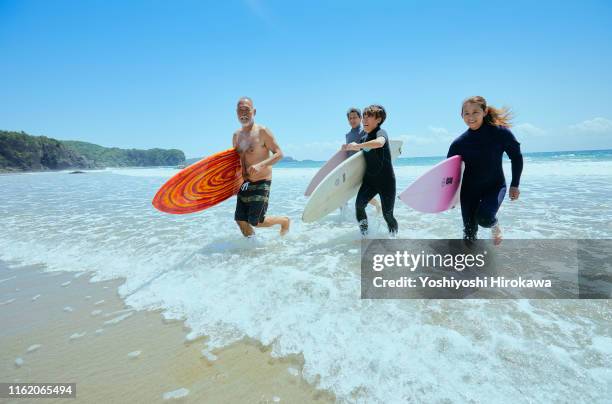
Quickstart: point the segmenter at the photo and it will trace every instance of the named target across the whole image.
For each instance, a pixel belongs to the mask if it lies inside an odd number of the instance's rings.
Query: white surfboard
[[[342,206],[351,198],[357,194],[362,182],[365,173],[366,163],[362,152],[358,152],[347,159],[339,165],[322,180],[312,193],[304,209],[302,220],[307,223],[316,221],[324,217],[333,211]],[[397,158],[401,153],[402,141],[390,140],[389,144],[392,158],[393,159]]]

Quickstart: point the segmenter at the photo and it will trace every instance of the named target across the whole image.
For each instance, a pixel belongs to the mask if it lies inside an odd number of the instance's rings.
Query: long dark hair
[[[462,104],[461,114],[463,117],[463,110],[465,105],[469,103],[479,105],[484,112],[488,111],[484,118],[484,123],[494,126],[500,126],[510,128],[512,125],[511,121],[513,117],[513,115],[510,108],[504,107],[500,108],[496,108],[492,106],[487,106],[487,102],[485,98],[480,96],[474,96],[468,98],[464,100]]]

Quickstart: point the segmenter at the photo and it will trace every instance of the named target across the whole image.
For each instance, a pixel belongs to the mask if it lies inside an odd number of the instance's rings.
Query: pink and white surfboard
[[[454,156],[441,162],[422,175],[399,195],[400,200],[415,210],[425,213],[437,213],[445,211],[455,206],[458,202],[460,191],[462,172],[462,160],[461,156]]]

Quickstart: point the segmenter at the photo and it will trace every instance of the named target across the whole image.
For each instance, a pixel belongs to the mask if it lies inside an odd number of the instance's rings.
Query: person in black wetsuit
[[[361,112],[358,108],[352,107],[347,110],[347,119],[351,129],[345,136],[346,141],[345,144],[349,144],[354,142],[358,144],[365,133],[361,126],[361,121],[362,117]],[[375,207],[378,214],[382,213],[381,212],[381,207],[376,198],[374,196],[369,202],[369,204]]]
[[[463,103],[461,114],[469,129],[452,142],[446,157],[460,155],[465,163],[460,196],[462,217],[464,226],[464,240],[476,240],[479,225],[491,229],[495,245],[501,243],[502,235],[496,215],[503,200],[506,192],[506,183],[502,166],[502,157],[504,152],[511,158],[512,176],[509,193],[510,199],[515,200],[520,197],[519,184],[523,166],[523,160],[520,148],[520,144],[509,129],[510,125],[510,114],[508,110],[495,108],[487,105],[486,100],[482,97],[477,96],[466,99]]]
[[[392,236],[396,236],[398,229],[398,223],[394,217],[393,212],[396,195],[396,181],[392,164],[388,137],[385,131],[380,127],[386,118],[386,112],[381,105],[371,105],[363,110],[363,126],[365,133],[359,143],[353,142],[345,146],[345,150],[354,151],[363,150],[366,163],[366,169],[362,183],[357,196],[355,205],[356,211],[356,216],[362,235],[367,235],[368,229],[368,223],[365,208],[368,203],[375,195],[380,194],[383,216],[388,226],[388,230]]]

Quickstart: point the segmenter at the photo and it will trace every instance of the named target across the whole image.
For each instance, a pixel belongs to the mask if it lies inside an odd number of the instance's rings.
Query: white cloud
[[[442,127],[428,126],[426,130],[421,134],[417,135],[411,134],[405,134],[397,136],[391,136],[392,140],[402,140],[407,154],[403,157],[421,155],[442,155],[446,153],[451,142],[456,138],[458,134],[451,134],[449,130]],[[313,160],[326,161],[335,153],[339,150],[343,142],[339,141],[318,141],[299,143],[282,144],[281,146],[283,151],[286,156],[290,156],[298,160],[312,159]]]
[[[342,143],[340,142],[330,142],[313,142],[298,144],[288,144],[282,146],[283,153],[287,156],[290,156],[298,160],[310,159],[324,161],[331,157],[335,153],[340,150]]]
[[[548,136],[548,131],[544,129],[538,127],[530,123],[524,123],[515,126],[511,129],[514,133],[520,136],[525,136],[530,137],[532,136],[537,137]]]
[[[401,135],[397,137],[397,139],[402,141],[406,144],[419,145],[419,146],[432,144],[436,141],[431,137],[411,135],[412,134],[404,134],[406,135]]]
[[[432,133],[441,136],[447,136],[449,135],[449,131],[447,129],[440,127],[428,126],[428,130]]]
[[[448,145],[453,141],[456,136],[451,135],[447,129],[445,128],[430,126],[428,126],[426,134],[420,135],[406,134],[398,136],[398,139],[403,141],[407,144],[410,144],[420,146],[436,144],[444,144]]]
[[[586,120],[580,123],[573,125],[569,126],[570,131],[574,133],[587,134],[612,134],[612,121],[601,117],[597,117],[590,120]]]

